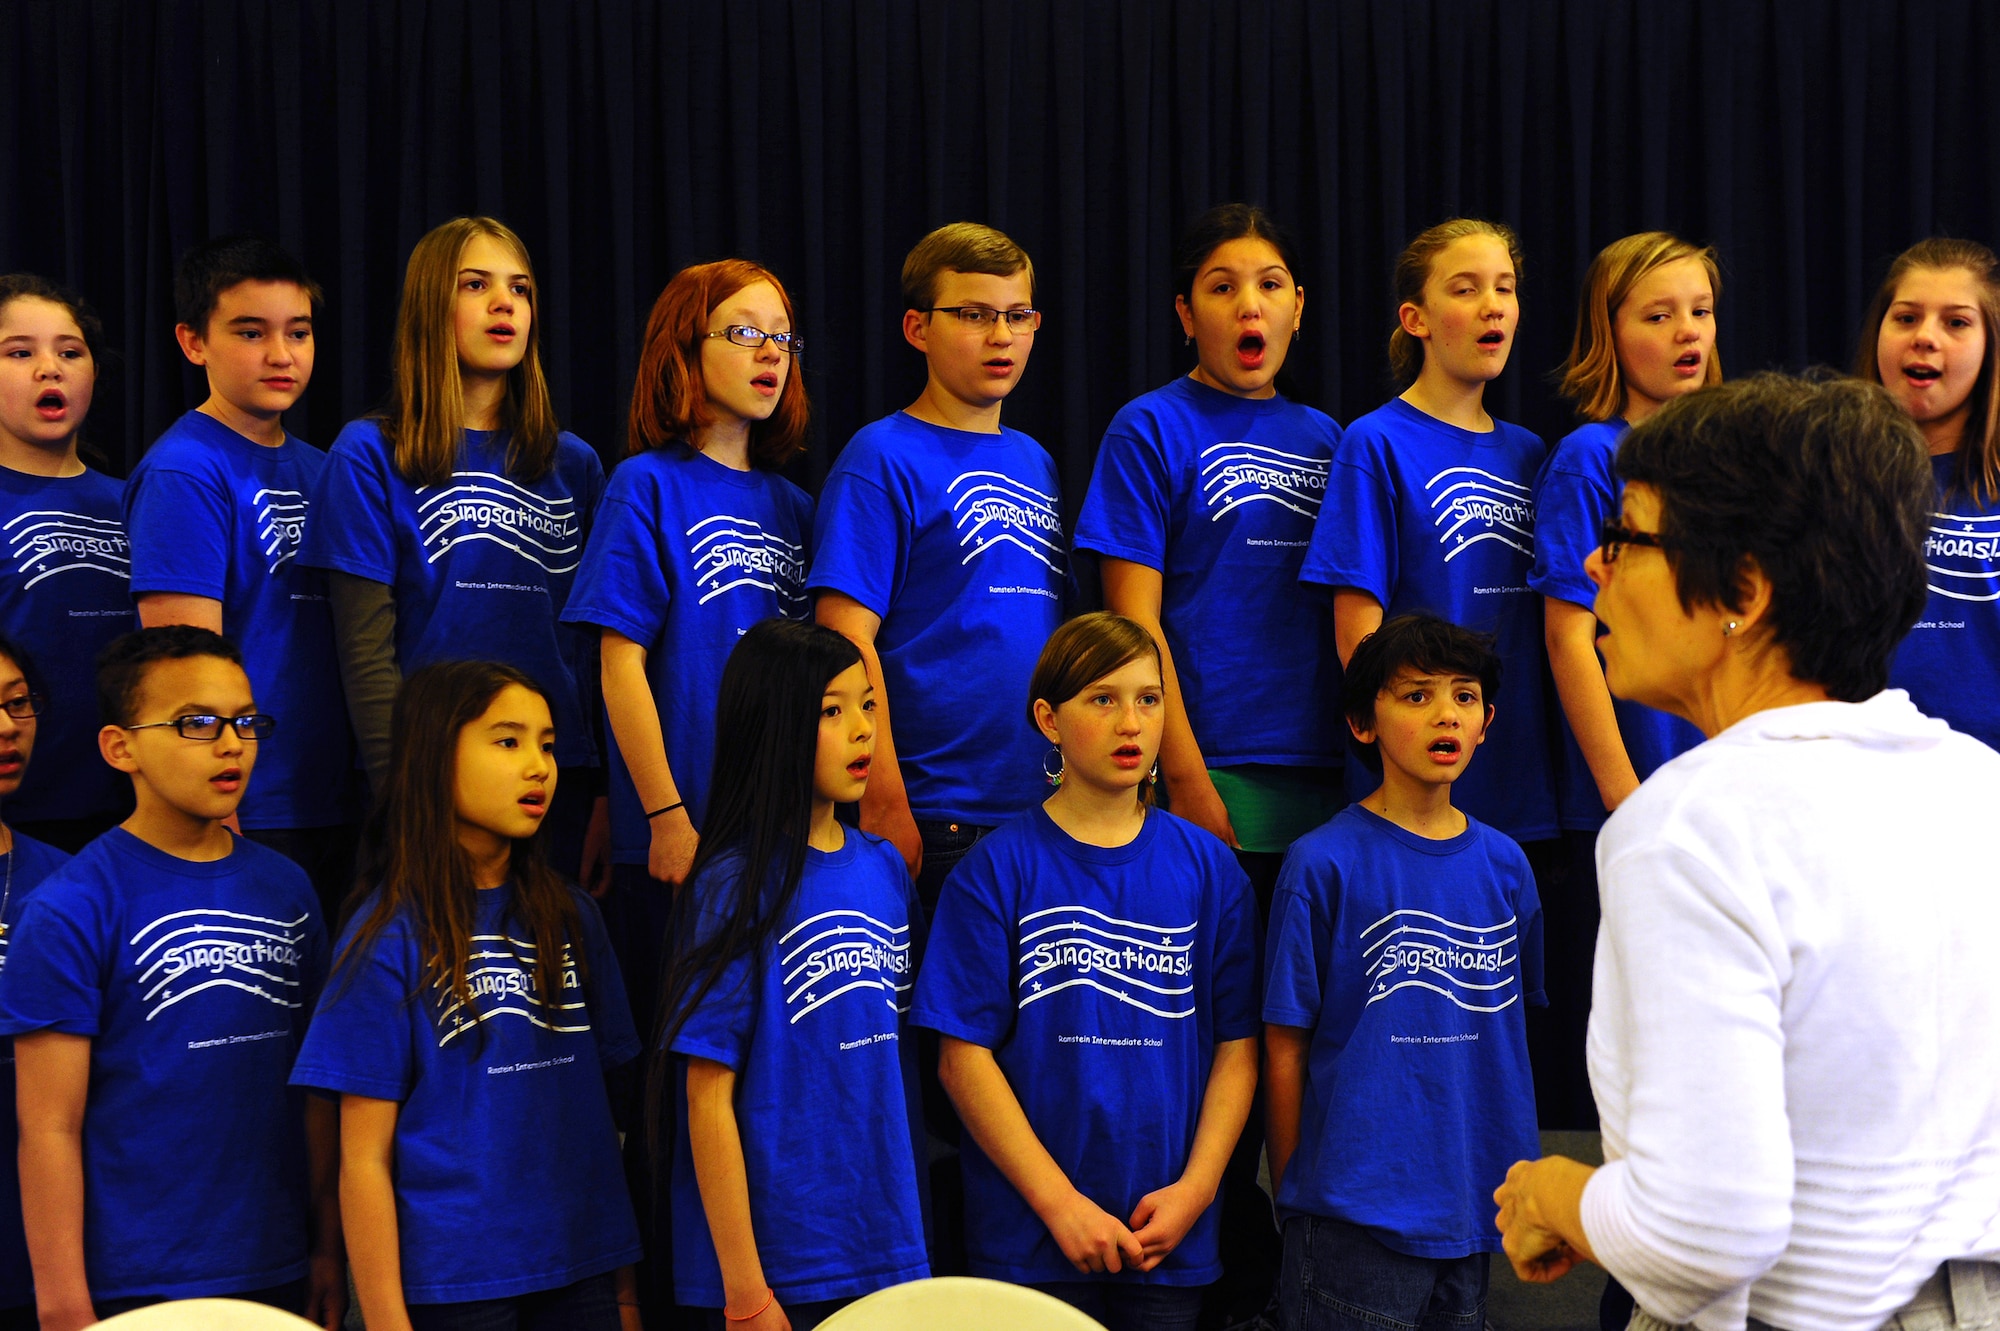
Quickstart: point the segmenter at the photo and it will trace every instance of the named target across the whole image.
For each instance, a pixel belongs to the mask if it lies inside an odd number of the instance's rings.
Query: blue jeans
[[[1092,1317],[1111,1331],[1195,1331],[1207,1286],[1174,1286],[1124,1283],[1110,1280],[1039,1283],[1033,1286]]]
[[[852,1297],[830,1300],[783,1305],[786,1317],[794,1331],[811,1331],[835,1313],[856,1301]],[[702,1309],[702,1325],[709,1331],[731,1331],[733,1324],[728,1321],[722,1309]]]
[[[498,1299],[442,1304],[409,1304],[408,1311],[414,1331],[618,1331],[621,1325],[616,1294],[615,1276],[609,1272],[554,1289]]]
[[[1414,1331],[1478,1331],[1483,1324],[1491,1257],[1485,1252],[1449,1259],[1413,1257],[1388,1248],[1362,1227],[1326,1217],[1294,1215],[1285,1221],[1283,1263],[1278,1286],[1278,1324],[1281,1331],[1380,1331],[1402,1327]]]

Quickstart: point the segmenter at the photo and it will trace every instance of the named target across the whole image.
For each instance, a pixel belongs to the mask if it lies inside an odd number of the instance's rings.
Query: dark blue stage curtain
[[[101,309],[121,358],[92,417],[92,434],[120,471],[199,391],[171,341],[171,264],[181,249],[215,232],[257,229],[301,254],[328,291],[315,383],[295,427],[321,445],[383,394],[397,291],[409,245],[428,227],[458,212],[492,212],[524,234],[542,279],[546,363],[565,423],[616,458],[644,315],[678,265],[738,253],[767,262],[797,297],[818,429],[799,478],[811,486],[851,430],[914,396],[922,365],[900,340],[897,272],[908,245],[936,223],[970,217],[1005,228],[1034,255],[1047,319],[1010,418],[1059,457],[1072,518],[1102,429],[1120,403],[1190,367],[1171,308],[1169,249],[1179,223],[1216,201],[1262,201],[1301,236],[1309,306],[1287,389],[1346,421],[1383,400],[1390,264],[1407,235],[1452,212],[1511,220],[1527,247],[1521,339],[1493,406],[1553,438],[1571,424],[1545,379],[1568,346],[1578,277],[1595,248],[1629,230],[1664,226],[1719,245],[1725,261],[1721,350],[1728,371],[1850,360],[1860,312],[1889,255],[1932,231],[1993,239],[2000,208],[2000,5],[1872,0],[1337,0],[1007,0],[702,0],[647,4],[592,0],[7,0],[0,26],[0,268],[32,268],[79,286]]]

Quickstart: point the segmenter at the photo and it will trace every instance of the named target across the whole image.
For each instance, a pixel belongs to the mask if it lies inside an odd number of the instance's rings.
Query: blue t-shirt
[[[1534,558],[1535,512],[1531,488],[1547,450],[1538,436],[1498,419],[1490,433],[1474,433],[1440,422],[1398,398],[1350,424],[1337,451],[1324,507],[1302,569],[1303,582],[1367,592],[1383,605],[1386,617],[1422,610],[1494,637],[1503,668],[1494,722],[1476,760],[1453,786],[1453,804],[1522,842],[1553,838],[1559,833],[1554,787],[1554,743],[1549,724],[1542,605],[1526,581]],[[1357,800],[1372,791],[1377,779],[1362,763],[1348,764],[1348,794]]]
[[[849,827],[840,851],[807,850],[803,877],[791,908],[760,954],[733,962],[675,1036],[672,1051],[724,1064],[737,1073],[735,1097],[753,1226],[765,1278],[786,1304],[852,1297],[928,1275],[917,1160],[924,1141],[913,1050],[903,1030],[921,944],[915,890],[899,853],[886,841]],[[675,1293],[680,1304],[723,1307],[722,1277],[696,1182],[687,1126],[684,1078],[677,1078],[682,1096],[672,1183]],[[713,862],[696,882],[700,936],[721,928],[741,888],[742,860],[727,855]]]
[[[1281,1211],[1332,1217],[1365,1227],[1390,1248],[1414,1256],[1445,1259],[1501,1250],[1490,1196],[1515,1161],[1539,1157],[1534,1091],[1526,1044],[1523,1002],[1542,1006],[1541,908],[1527,859],[1517,844],[1470,818],[1463,834],[1442,841],[1420,837],[1356,804],[1292,845],[1277,880],[1266,942],[1265,1021],[1311,1030],[1298,1142],[1275,1199]]]
[[[1075,545],[1162,572],[1161,616],[1194,732],[1210,767],[1255,763],[1297,766],[1339,766],[1346,728],[1339,715],[1339,663],[1328,604],[1298,584],[1341,431],[1329,416],[1279,397],[1244,400],[1184,377],[1128,403],[1111,422],[1100,448],[1077,528]]]
[[[1619,511],[1620,482],[1613,467],[1618,445],[1629,427],[1620,419],[1583,425],[1564,438],[1549,455],[1535,484],[1535,559],[1527,582],[1537,593],[1588,608],[1594,604],[1596,589],[1584,568],[1585,559],[1598,548],[1601,525]],[[1685,720],[1632,701],[1613,699],[1620,735],[1640,781],[1663,764],[1703,741],[1700,731]],[[1595,832],[1608,816],[1596,783],[1560,705],[1556,709],[1562,740],[1557,798],[1563,828]]]
[[[307,1269],[309,1190],[304,1131],[305,1097],[286,1084],[327,964],[327,943],[314,892],[304,871],[276,852],[238,837],[223,860],[183,861],[115,827],[46,879],[27,903],[0,976],[0,1036],[52,1031],[92,1038],[90,1081],[83,1126],[84,1249],[90,1292],[98,1300],[145,1295],[190,1298],[269,1288],[299,1278]]]
[[[5,557],[0,562],[0,629],[32,657],[48,704],[37,720],[35,756],[19,790],[6,801],[9,821],[28,822],[113,815],[132,806],[130,779],[103,761],[96,742],[99,729],[94,682],[96,654],[111,640],[139,627],[129,590],[130,553],[121,516],[121,482],[87,469],[74,477],[42,477],[0,467],[0,535],[5,541]]]
[[[1070,581],[1054,461],[1034,439],[1008,428],[989,435],[937,427],[899,411],[858,431],[836,459],[825,481],[816,515],[809,588],[843,593],[882,618],[875,645],[881,660],[898,762],[915,818],[994,825],[1025,810],[1046,792],[1040,763],[1047,746],[1025,720],[1029,679],[1045,641],[1061,621]]]
[[[16,1308],[34,1303],[32,1274],[25,1242],[20,1198],[17,1151],[0,1150],[0,1309]],[[10,876],[9,889],[0,905],[0,975],[4,975],[9,939],[27,900],[40,883],[72,857],[16,831],[11,856],[0,856],[1,874]],[[17,1141],[15,1066],[11,1039],[0,1040],[0,1124],[4,1123],[4,1142]]]
[[[239,809],[240,824],[251,829],[333,826],[355,819],[354,752],[344,700],[324,571],[294,562],[309,521],[310,500],[326,462],[325,453],[289,435],[278,447],[262,446],[202,412],[189,410],[159,437],[131,473],[124,492],[124,515],[132,547],[132,594],[179,593],[221,601],[223,632],[239,645],[259,710],[278,718],[278,730],[259,743],[255,774]]]
[[[735,470],[681,443],[630,457],[613,470],[562,620],[614,630],[646,649],[649,678],[676,787],[696,828],[703,822],[714,754],[715,710],[723,667],[738,638],[753,624],[772,617],[809,618],[812,609],[804,587],[813,503],[798,487],[771,472]],[[644,865],[648,858],[651,834],[628,770],[614,745],[609,766],[613,863]]]
[[[2000,627],[2000,502],[1981,504],[1955,483],[1957,460],[1952,454],[1932,458],[1940,500],[1926,542],[1928,597],[1924,611],[1891,660],[1890,686],[1907,690],[1917,708],[1945,720],[1956,729],[2000,750]]]
[[[400,1103],[394,1137],[395,1187],[402,1280],[407,1303],[483,1301],[558,1288],[638,1260],[640,1250],[604,1079],[605,1070],[632,1060],[640,1051],[616,962],[595,903],[574,888],[583,945],[564,944],[562,994],[551,1004],[537,993],[534,938],[513,913],[511,884],[477,894],[468,974],[473,996],[470,1014],[425,987],[421,940],[408,910],[397,914],[365,952],[350,952],[357,929],[373,913],[374,895],[361,904],[335,952],[339,960],[292,1072],[293,1085]]]
[[[1143,1196],[1178,1180],[1187,1165],[1217,1044],[1259,1034],[1256,905],[1247,879],[1228,848],[1214,836],[1164,811],[1150,811],[1137,839],[1116,849],[1093,846],[1072,839],[1039,806],[981,839],[945,882],[920,979],[911,1023],[993,1050],[1037,1137],[1080,1192],[1125,1223]],[[962,1145],[967,1241],[972,1274],[1022,1283],[1078,1280],[1079,1276],[1031,1208],[968,1135]],[[1116,1282],[1190,1286],[1213,1282],[1220,1274],[1218,1200],[1158,1268],[1100,1277]]]
[[[373,417],[349,422],[335,441],[313,499],[315,515],[300,552],[299,563],[388,584],[394,592],[396,664],[404,675],[439,660],[498,660],[529,674],[547,693],[556,728],[559,765],[593,767],[598,759],[579,685],[596,695],[585,678],[591,635],[559,623],[604,482],[601,460],[582,440],[563,432],[549,473],[530,484],[506,473],[507,433],[467,430],[450,485],[413,487],[394,467],[394,453]]]

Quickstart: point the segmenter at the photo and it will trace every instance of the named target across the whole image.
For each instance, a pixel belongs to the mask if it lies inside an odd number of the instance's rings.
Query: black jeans
[[[221,1297],[262,1304],[300,1315],[304,1313],[308,1288],[306,1280],[302,1278],[276,1287],[204,1297]],[[170,1296],[132,1296],[122,1298],[93,1300],[95,1312],[101,1321],[122,1313],[169,1302]]]
[[[410,1304],[407,1309],[414,1331],[619,1331],[620,1323],[614,1274],[603,1273],[560,1288],[504,1298],[444,1304]]]

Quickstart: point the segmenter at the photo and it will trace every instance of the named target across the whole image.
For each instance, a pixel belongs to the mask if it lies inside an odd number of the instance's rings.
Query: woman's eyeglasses
[[[1599,540],[1602,560],[1606,565],[1617,562],[1625,546],[1637,546],[1668,550],[1674,547],[1672,539],[1653,533],[1644,532],[1625,527],[1612,520],[1608,520],[1600,527]]]

